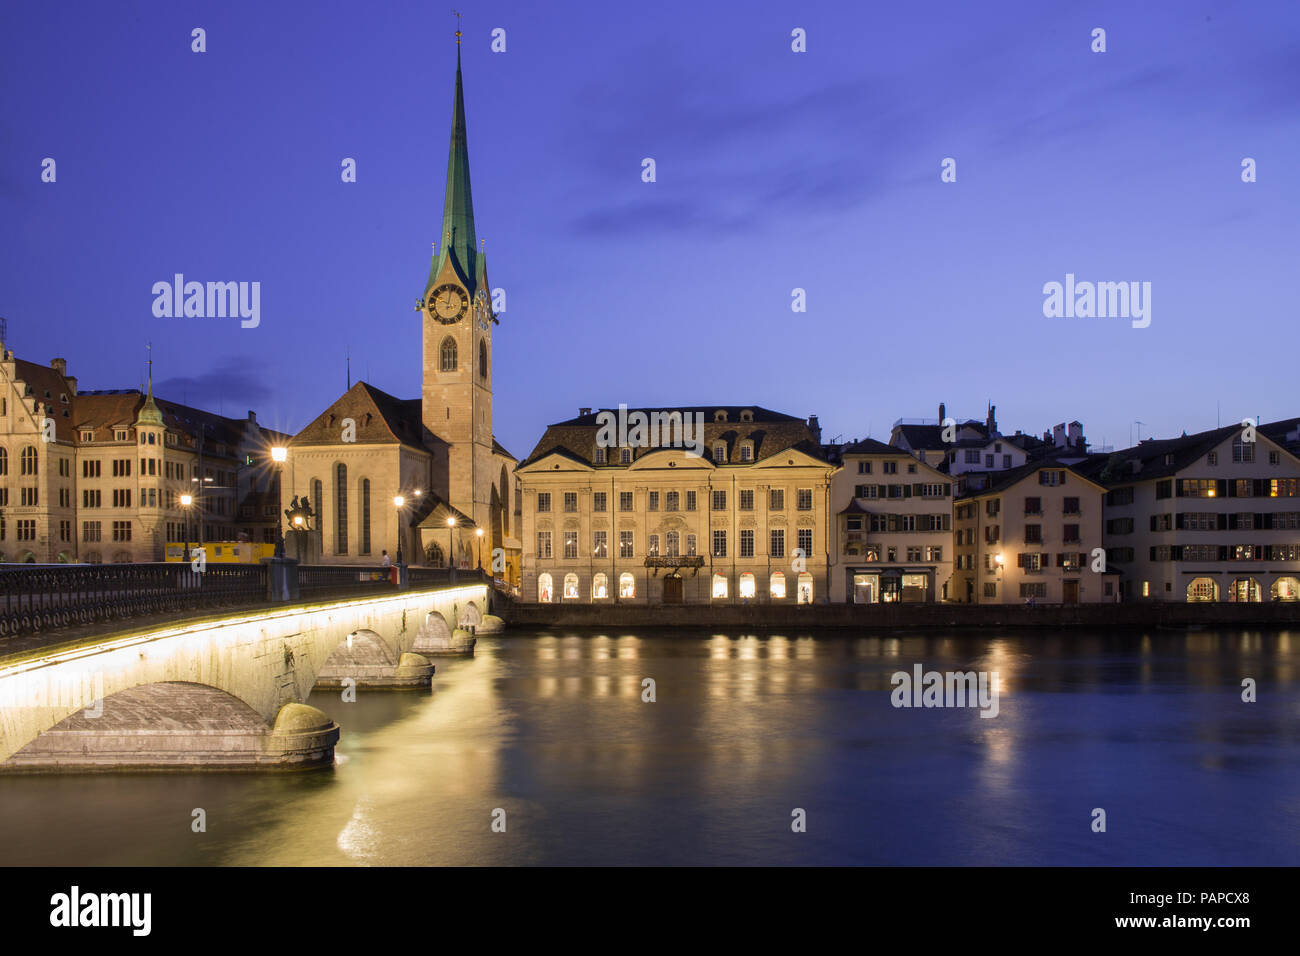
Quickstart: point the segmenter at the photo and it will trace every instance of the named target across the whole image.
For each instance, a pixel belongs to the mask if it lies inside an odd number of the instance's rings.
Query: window
[[[1239,438],[1233,440],[1232,451],[1232,457],[1233,463],[1253,463],[1255,460],[1255,442],[1244,442]]]
[[[1080,540],[1080,526],[1077,524],[1067,524],[1063,526],[1063,541],[1067,543],[1078,543]]]
[[[798,529],[797,535],[798,547],[802,550],[805,557],[811,556],[813,552],[813,533],[812,529],[805,528],[803,529]]]
[[[600,572],[593,575],[592,590],[592,599],[603,599],[608,598],[608,579],[606,573]]]
[[[860,460],[857,464],[859,474],[872,474],[872,463],[867,460]]]
[[[578,531],[565,531],[563,534],[563,557],[566,559],[574,559],[578,557]]]
[[[457,372],[458,364],[457,344],[452,336],[447,336],[440,345],[440,372],[447,373]]]
[[[712,581],[712,597],[716,599],[724,599],[728,597],[728,580],[725,574],[718,572],[714,574]]]
[[[919,546],[907,546],[906,551],[905,558],[908,563],[913,563],[922,561],[922,548]]]
[[[479,345],[479,373],[480,377],[486,379],[488,374],[488,362],[486,345],[484,340],[480,340]]]
[[[619,507],[621,512],[631,512],[633,509],[633,492],[619,492]]]
[[[619,582],[619,594],[620,598],[631,598],[635,597],[635,580],[633,575],[629,572],[625,572],[620,575]]]
[[[739,557],[744,558],[752,558],[754,555],[754,531],[751,529],[742,529],[739,533]]]
[[[1020,584],[1020,594],[1021,598],[1045,598],[1047,594],[1047,587],[1046,582],[1029,582]]]
[[[987,517],[997,517],[1000,513],[1000,498],[996,498],[987,500],[985,509]],[[971,517],[974,516],[972,511]]]
[[[676,491],[667,491],[664,496],[664,505],[666,511],[675,512],[679,510],[680,500],[680,493]]]
[[[595,450],[595,463],[601,465],[606,464],[607,456],[606,449],[603,447],[597,447]]]
[[[726,530],[713,530],[712,536],[713,548],[712,553],[714,557],[727,557],[727,535]]]
[[[1063,499],[1063,513],[1071,515],[1076,515],[1081,513],[1080,506],[1080,499],[1077,497],[1067,497]]]
[[[714,490],[712,493],[712,510],[717,511],[726,511],[726,490]]]
[[[686,510],[692,512],[697,510],[697,497],[695,491],[691,490],[686,492]]]
[[[101,541],[101,521],[85,521],[83,524],[83,531],[82,538],[83,542],[97,542]]]
[[[769,593],[772,598],[782,600],[786,598],[786,585],[784,573],[780,571],[773,571],[770,577]]]
[[[978,465],[980,462],[980,451],[977,449],[969,449],[964,452],[964,462],[967,464],[971,464]]]
[[[995,582],[986,582],[983,587],[983,596],[986,598],[996,598],[997,594],[997,586]]]
[[[751,599],[755,597],[756,593],[756,583],[754,574],[751,572],[743,572],[739,578],[739,596],[743,599]]]
[[[537,557],[542,558],[550,558],[552,554],[552,535],[550,531],[539,531],[537,534]]]
[[[543,573],[538,576],[538,598],[540,603],[551,603],[553,596],[553,584],[551,575],[548,573]]]
[[[778,511],[784,510],[784,489],[769,489],[769,510]]]
[[[713,457],[715,462],[720,463],[726,463],[726,443],[716,443],[713,447]]]
[[[647,510],[653,512],[659,510],[659,491],[650,491],[648,494]]]
[[[549,492],[537,492],[537,505],[536,509],[538,513],[548,513],[551,509],[551,496]]]
[[[1038,515],[1042,513],[1042,509],[1041,498],[1037,497],[1025,497],[1024,515]],[[1039,474],[1046,474],[1045,471]]]
[[[812,489],[808,488],[802,488],[797,490],[797,509],[803,511],[812,510],[813,504],[813,496]]]
[[[593,492],[592,501],[593,499],[593,512],[606,512],[607,498],[606,492]]]
[[[855,485],[854,497],[861,499],[870,499],[878,497],[878,490],[879,486],[873,484],[869,485]]]
[[[112,540],[116,542],[127,542],[132,540],[132,523],[129,521],[114,521],[112,524]]]
[[[634,556],[634,532],[630,531],[619,531],[619,558],[630,558]]]
[[[577,511],[577,492],[563,492],[563,508],[566,513],[573,513]]]
[[[624,465],[630,464],[632,461],[632,453],[631,448],[620,448],[620,463]]]
[[[563,598],[567,600],[579,599],[579,583],[577,574],[570,572],[564,577]]]
[[[748,462],[753,460],[753,446],[746,442],[741,445],[739,450],[740,456],[740,460],[743,462]]]
[[[1218,460],[1217,451],[1212,451],[1207,454],[1206,462],[1207,466],[1217,466]]]
[[[38,489],[35,487],[25,487],[20,490],[20,505],[31,507],[37,506],[38,502]],[[130,494],[128,490],[127,494]]]
[[[784,529],[770,529],[770,542],[769,553],[770,557],[780,558],[785,556],[785,534]]]
[[[367,555],[371,553],[371,523],[370,500],[370,479],[363,479],[360,486],[361,504],[361,520],[359,554]],[[399,511],[398,530],[399,540],[402,533],[400,515]]]
[[[348,553],[347,500],[347,469],[345,464],[339,462],[335,468],[336,489],[335,524],[335,554],[344,554]]]
[[[1039,553],[1021,552],[1018,557],[1018,563],[1020,567],[1029,572],[1038,572],[1042,570],[1042,555]]]
[[[606,558],[608,554],[607,532],[603,530],[593,531],[593,557],[598,558]]]
[[[687,534],[686,539],[686,554],[690,556],[696,555],[697,553],[696,534]]]
[[[656,534],[649,534],[648,539],[647,554],[653,556],[659,556],[659,536]]]
[[[124,442],[128,440],[128,430],[115,430],[114,435],[115,436],[114,440],[120,442]]]
[[[741,489],[739,492],[739,498],[738,509],[744,511],[752,511],[754,507],[754,493],[752,489]]]
[[[680,555],[680,533],[676,531],[670,531],[665,534],[665,541],[666,555],[670,557],[676,557]]]
[[[1280,464],[1280,456],[1278,451],[1269,451],[1268,456],[1268,461],[1269,465],[1274,466]]]
[[[984,456],[985,459],[984,462],[985,467],[991,469],[994,467],[995,456],[990,453]]]
[[[38,474],[38,462],[36,449],[31,446],[25,446],[20,453],[20,474],[25,476]]]
[[[127,508],[131,507],[131,496],[132,494],[130,489],[113,489],[113,507],[120,507]]]
[[[8,475],[8,453],[6,449],[0,447],[0,475]]]

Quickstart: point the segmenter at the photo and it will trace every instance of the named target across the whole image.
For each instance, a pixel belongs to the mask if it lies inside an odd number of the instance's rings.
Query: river
[[[8,865],[258,865],[741,864],[1299,865],[1300,852],[1300,633],[1157,632],[1144,636],[1012,632],[896,637],[726,635],[678,630],[637,635],[526,633],[480,638],[474,659],[440,661],[431,693],[360,692],[354,704],[319,690],[308,701],[337,719],[343,733],[333,769],[299,774],[176,774],[21,776],[0,778],[0,858]],[[899,708],[891,705],[891,675],[920,663],[925,670],[998,672],[999,701],[995,718],[971,708]],[[1242,702],[1242,679],[1256,681],[1258,701]],[[1106,811],[1106,832],[1093,832],[1095,808]],[[643,701],[645,678],[654,680],[654,702]],[[195,810],[203,810],[205,832],[194,832]],[[806,830],[793,832],[800,809]]]

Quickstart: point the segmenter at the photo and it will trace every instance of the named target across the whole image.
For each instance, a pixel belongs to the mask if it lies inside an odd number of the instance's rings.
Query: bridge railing
[[[40,568],[0,567],[0,637],[149,614],[167,614],[198,608],[224,606],[249,606],[268,601],[267,565],[211,564],[200,574],[188,564],[174,563],[45,566]]]

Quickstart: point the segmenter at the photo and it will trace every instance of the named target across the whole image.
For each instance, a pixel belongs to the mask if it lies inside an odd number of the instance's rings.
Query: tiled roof
[[[399,399],[363,381],[358,381],[311,423],[293,437],[293,445],[336,445],[342,441],[343,420],[351,418],[355,424],[355,439],[358,444],[397,442],[426,450],[420,399]]]
[[[712,405],[627,409],[625,414],[679,412],[684,416],[703,415],[704,445],[703,457],[711,461],[713,445],[718,441],[726,441],[728,448],[728,464],[738,464],[737,443],[747,439],[753,442],[755,462],[786,449],[796,449],[820,460],[825,460],[825,454],[805,420],[757,406]],[[618,409],[599,409],[566,421],[550,425],[523,464],[531,463],[552,452],[564,454],[578,462],[595,466],[596,439],[601,427],[597,417],[604,411],[617,417]],[[656,449],[636,448],[634,459]],[[607,464],[618,466],[618,455],[610,454]],[[718,410],[726,413],[726,421],[714,421]],[[752,421],[741,421],[741,415],[745,412],[752,414]]]
[[[56,441],[74,441],[74,408],[76,399],[66,378],[54,368],[15,358],[15,377],[31,389],[28,397],[33,398],[39,407],[48,406],[48,413],[55,421]]]
[[[1002,492],[1012,487],[1034,473],[1044,468],[1067,471],[1081,479],[1097,484],[1102,484],[1098,479],[1072,466],[1057,462],[1046,462],[1037,460],[1015,468],[1003,471],[974,473],[979,477],[986,479],[987,483],[977,489],[972,489],[957,495],[958,500],[985,496]]]

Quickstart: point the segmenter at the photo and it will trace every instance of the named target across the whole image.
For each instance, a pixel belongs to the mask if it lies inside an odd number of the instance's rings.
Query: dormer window
[[[89,443],[93,441],[93,431],[82,431],[80,434],[80,440],[84,443]]]
[[[630,448],[622,448],[620,451],[620,463],[624,465],[632,464],[632,452]]]
[[[607,453],[605,447],[597,447],[595,450],[595,463],[601,465],[606,464]]]
[[[716,443],[713,448],[713,457],[716,462],[721,463],[726,462],[726,458],[727,448],[725,443]]]
[[[115,440],[122,442],[130,440],[127,430],[115,430]]]
[[[753,460],[754,455],[752,443],[747,441],[741,444],[739,451],[739,457],[742,462],[749,462]]]
[[[743,422],[753,422],[753,411],[749,409],[743,409],[740,414],[740,420]]]
[[[728,419],[726,410],[722,409],[715,410],[715,422],[726,422]]]

